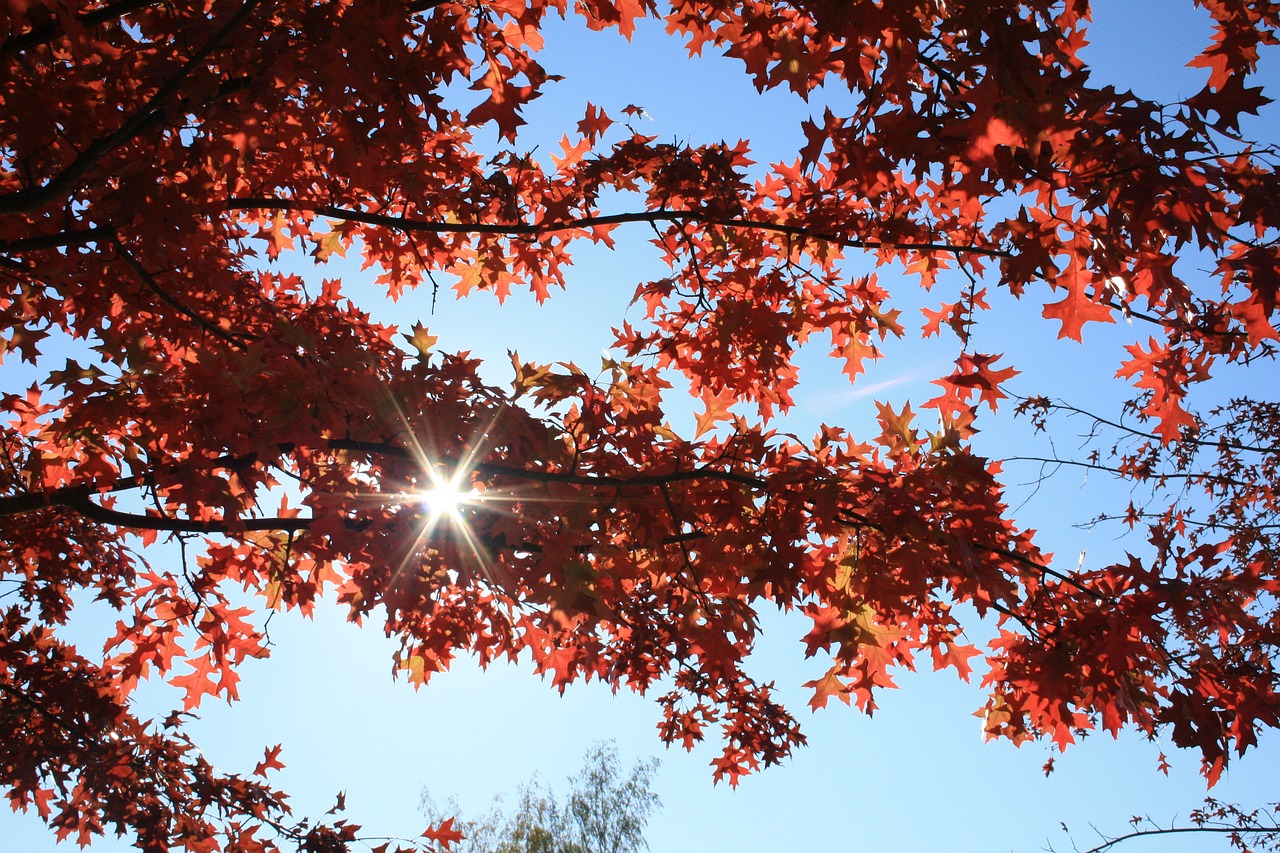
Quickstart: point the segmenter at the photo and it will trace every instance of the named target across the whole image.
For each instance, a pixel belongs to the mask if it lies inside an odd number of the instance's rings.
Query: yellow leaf
[[[438,336],[430,335],[425,327],[420,323],[415,323],[411,330],[412,334],[401,333],[402,335],[414,348],[418,352],[420,359],[425,360],[429,355],[431,349],[438,340]]]

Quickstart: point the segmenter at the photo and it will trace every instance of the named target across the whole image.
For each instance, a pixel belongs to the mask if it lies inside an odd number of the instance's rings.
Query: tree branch
[[[941,252],[958,256],[971,254],[1008,259],[1012,254],[1002,249],[934,243],[915,243],[856,239],[829,232],[814,231],[804,226],[758,220],[709,216],[697,210],[658,210],[576,218],[537,223],[516,222],[511,223],[451,222],[382,214],[314,202],[294,200],[272,196],[229,198],[225,205],[225,210],[276,210],[302,212],[344,221],[353,221],[410,233],[465,233],[510,236],[535,236],[563,231],[629,223],[682,222],[690,221],[727,228],[747,229],[818,240],[848,248],[873,249],[891,249],[919,252]]]
[[[310,527],[314,519],[273,517],[237,519],[233,521],[198,521],[190,519],[179,519],[155,515],[125,512],[104,507],[84,497],[70,497],[56,504],[65,507],[90,520],[126,528],[183,533],[225,534],[246,531],[297,531]]]
[[[1092,420],[1099,425],[1109,426],[1136,437],[1163,442],[1160,436],[1104,418],[1098,415],[1063,402],[1039,398],[1045,400],[1045,408],[1081,415]],[[1207,441],[1196,439],[1183,439],[1183,443],[1201,447],[1217,448],[1221,447],[1264,454],[1280,453],[1280,444],[1269,446],[1248,445],[1238,442],[1224,441]],[[1025,403],[1029,398],[1018,397]]]
[[[174,309],[197,325],[200,329],[225,341],[237,349],[243,349],[243,342],[241,338],[252,340],[252,336],[235,334],[222,328],[203,316],[161,287],[154,277],[133,255],[123,243],[113,237],[112,242],[116,249],[120,258],[134,271],[145,287],[153,292]]]
[[[0,497],[0,517],[13,516],[56,506],[65,506],[79,499],[98,494],[129,491],[155,485],[157,474],[154,470],[133,475],[106,480],[96,479],[74,485],[36,492],[29,492]],[[213,469],[225,468],[234,470],[243,468],[255,462],[256,456],[252,454],[247,456],[223,456],[210,460],[207,467]],[[191,466],[175,466],[164,468],[163,474],[178,476]]]
[[[21,34],[10,36],[0,46],[0,55],[16,54],[42,44],[46,44],[64,34],[65,30],[61,20],[54,19]],[[117,19],[149,5],[153,0],[117,0],[102,7],[84,13],[78,16],[78,25],[89,29],[112,19]]]
[[[275,519],[282,524],[271,525],[272,519],[247,519],[230,523],[223,521],[198,522],[110,510],[90,501],[93,494],[128,491],[155,483],[155,473],[147,473],[108,481],[97,480],[40,492],[29,492],[0,497],[0,518],[56,507],[64,507],[75,510],[94,520],[130,527],[178,532],[224,532],[235,530],[304,529],[309,523],[308,519]],[[719,480],[758,489],[767,488],[768,480],[734,472],[700,468],[663,474],[605,475],[587,475],[526,469],[494,463],[480,462],[472,465],[471,469],[480,473],[540,483],[553,483],[600,488],[616,488],[626,486],[659,486],[670,483],[703,480]],[[412,450],[392,444],[344,439],[326,441],[325,449],[354,451],[405,459],[415,459]],[[228,456],[211,461],[211,468],[229,468],[245,462],[245,458]],[[281,447],[286,452],[295,448]]]
[[[622,486],[658,486],[678,482],[712,479],[735,483],[757,489],[765,489],[769,484],[766,479],[745,474],[706,468],[696,468],[660,474],[598,475],[586,475],[534,470],[486,462],[475,462],[468,467],[482,474],[510,477],[535,482],[614,488]],[[331,439],[326,442],[327,449],[366,452],[372,454],[407,459],[417,458],[413,450],[397,445],[348,439]],[[443,461],[452,463],[457,461],[446,457]]]
[[[1082,852],[1085,853],[1102,853],[1125,841],[1137,838],[1152,836],[1160,836],[1187,833],[1207,833],[1248,835],[1246,834],[1273,835],[1280,834],[1280,826],[1263,826],[1256,828],[1250,828],[1235,826],[1200,826],[1196,827],[1173,827],[1144,830],[1138,830],[1110,839],[1099,845]]]
[[[1154,471],[1144,474],[1133,471],[1126,471],[1118,467],[1096,463],[1050,457],[1011,456],[1002,458],[1000,462],[1023,462],[1038,463],[1044,466],[1070,466],[1107,472],[1120,478],[1141,482],[1149,480],[1189,480],[1197,483],[1204,482],[1248,488],[1257,484],[1241,481],[1217,474],[1206,472],[1194,472],[1178,473]],[[1041,477],[1052,476],[1052,472],[1041,474]]]
[[[81,229],[71,229],[54,234],[46,234],[10,240],[0,240],[0,253],[9,254],[53,248],[63,248],[97,242],[112,235],[112,229],[99,225]]]
[[[65,487],[48,491],[0,497],[0,518],[49,508],[66,507],[94,521],[126,527],[170,532],[219,533],[265,530],[295,531],[309,528],[313,518],[258,518],[200,521],[126,512],[103,507],[90,499],[94,493],[125,491],[154,483],[154,475],[141,475],[118,480]],[[708,468],[677,470],[661,474],[593,475],[519,468],[497,463],[475,462],[469,468],[478,473],[540,483],[583,486],[588,488],[663,487],[672,483],[705,480],[721,481],[759,490],[768,489],[769,481],[762,477]],[[968,545],[980,551],[1015,562],[1071,585],[1097,600],[1106,598],[1068,575],[1011,550],[968,541]],[[330,439],[324,449],[353,451],[410,460],[417,458],[411,449],[394,444],[346,439]],[[842,508],[837,523],[868,527],[883,533],[885,528],[854,509]],[[225,457],[214,462],[213,467],[229,467],[244,460]],[[668,540],[673,543],[683,541],[684,535]],[[295,446],[282,446],[284,453],[293,450]],[[457,460],[443,457],[444,462],[457,464]]]
[[[432,10],[454,0],[411,0],[408,4],[408,10],[410,15],[419,14],[423,12]]]

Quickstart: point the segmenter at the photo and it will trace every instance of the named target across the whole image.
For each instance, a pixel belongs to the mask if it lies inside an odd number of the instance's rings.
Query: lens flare
[[[441,520],[460,521],[462,508],[478,500],[478,493],[474,488],[463,490],[457,477],[450,479],[442,479],[432,476],[433,482],[431,488],[413,494],[413,500],[417,501],[428,513],[429,522]]]
[[[490,432],[503,411],[499,407],[465,445],[464,453],[458,455],[458,447],[442,454],[428,427],[414,422],[389,392],[387,398],[389,412],[402,426],[409,453],[418,470],[399,491],[386,493],[383,497],[419,514],[413,536],[405,541],[403,555],[391,578],[392,585],[406,572],[413,572],[422,554],[432,551],[449,554],[449,561],[465,560],[473,570],[487,579],[492,579],[492,555],[477,535],[472,525],[498,504],[511,502],[475,480],[476,461],[486,453]]]

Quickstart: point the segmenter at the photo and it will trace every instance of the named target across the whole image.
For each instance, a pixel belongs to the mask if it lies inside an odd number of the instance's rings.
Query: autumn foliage
[[[1209,781],[1278,720],[1277,404],[1263,383],[1216,409],[1196,406],[1197,392],[1275,356],[1280,202],[1275,149],[1240,129],[1268,100],[1249,77],[1280,22],[1273,4],[1198,0],[1216,22],[1212,41],[1191,61],[1208,79],[1184,102],[1160,105],[1094,82],[1081,61],[1089,4],[1040,0],[742,0],[409,0],[7,0],[0,10],[0,342],[6,364],[34,364],[39,383],[4,400],[0,501],[0,783],[15,808],[35,808],[61,839],[130,830],[145,850],[341,850],[356,834],[349,823],[296,824],[268,780],[276,753],[242,776],[214,769],[184,734],[183,714],[209,699],[236,700],[239,667],[266,654],[264,614],[332,598],[401,639],[398,666],[417,684],[461,655],[529,662],[559,687],[590,677],[657,695],[667,743],[722,739],[714,774],[731,782],[804,742],[796,721],[745,668],[762,607],[799,609],[809,620],[805,651],[831,661],[812,696],[870,708],[895,667],[981,668],[989,736],[1070,744],[1084,729],[1163,731],[1200,755]],[[629,35],[639,17],[657,17],[691,49],[736,57],[759,89],[783,89],[817,104],[792,160],[757,168],[747,144],[661,142],[620,108],[592,104],[545,163],[521,147],[522,109],[557,78],[537,60],[549,14]],[[671,274],[637,284],[644,321],[621,325],[604,371],[512,359],[510,386],[483,381],[470,355],[436,351],[426,328],[371,323],[368,300],[423,285],[555,299],[576,246],[632,238],[646,225]],[[977,420],[1000,407],[1047,431],[1067,417],[1093,425],[1093,455],[1071,461],[1131,482],[1144,499],[1105,512],[1137,529],[1130,559],[1111,565],[1062,563],[1041,552],[1004,503],[1000,464],[970,450]],[[774,429],[793,401],[798,346],[824,338],[854,384],[885,339],[924,334],[954,339],[956,360],[932,399],[878,407],[879,433],[856,435],[830,425],[808,441]],[[970,343],[998,296],[1037,303],[1061,337],[1083,342],[1093,324],[1131,321],[1135,340],[1114,369],[1133,397],[1118,413],[1046,396],[1008,398],[1016,366]],[[118,610],[118,629],[102,651],[66,641],[79,602],[96,596]],[[272,263],[291,251],[323,260],[358,252],[366,280],[310,280]],[[166,719],[138,719],[128,699],[142,678],[164,679],[184,691],[186,706]],[[694,434],[673,430],[662,404],[677,382],[697,397]],[[923,318],[895,310],[884,277],[933,290]],[[438,480],[476,490],[463,514],[418,499]],[[986,620],[996,640],[975,648],[961,621]],[[444,825],[420,841],[443,846],[456,836]],[[877,275],[846,262],[869,256]]]

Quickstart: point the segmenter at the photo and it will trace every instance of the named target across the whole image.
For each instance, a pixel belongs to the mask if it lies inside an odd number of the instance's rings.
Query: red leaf
[[[283,769],[285,765],[277,759],[282,749],[282,745],[278,744],[274,746],[266,749],[264,759],[256,764],[253,775],[259,776],[265,778],[270,770],[276,770]]]
[[[445,850],[449,849],[450,845],[463,840],[465,836],[459,831],[454,828],[454,818],[450,817],[423,833],[422,837],[433,842],[442,844]]]
[[[1065,270],[1054,279],[1054,285],[1067,288],[1067,295],[1058,302],[1046,304],[1042,312],[1044,317],[1061,321],[1062,325],[1059,337],[1082,341],[1081,330],[1084,323],[1092,321],[1113,323],[1112,309],[1101,303],[1097,297],[1090,297],[1086,289],[1095,282],[1094,276],[1086,270],[1080,257],[1072,253]]]
[[[593,144],[613,123],[602,110],[588,102],[585,118],[577,123],[578,133]]]

